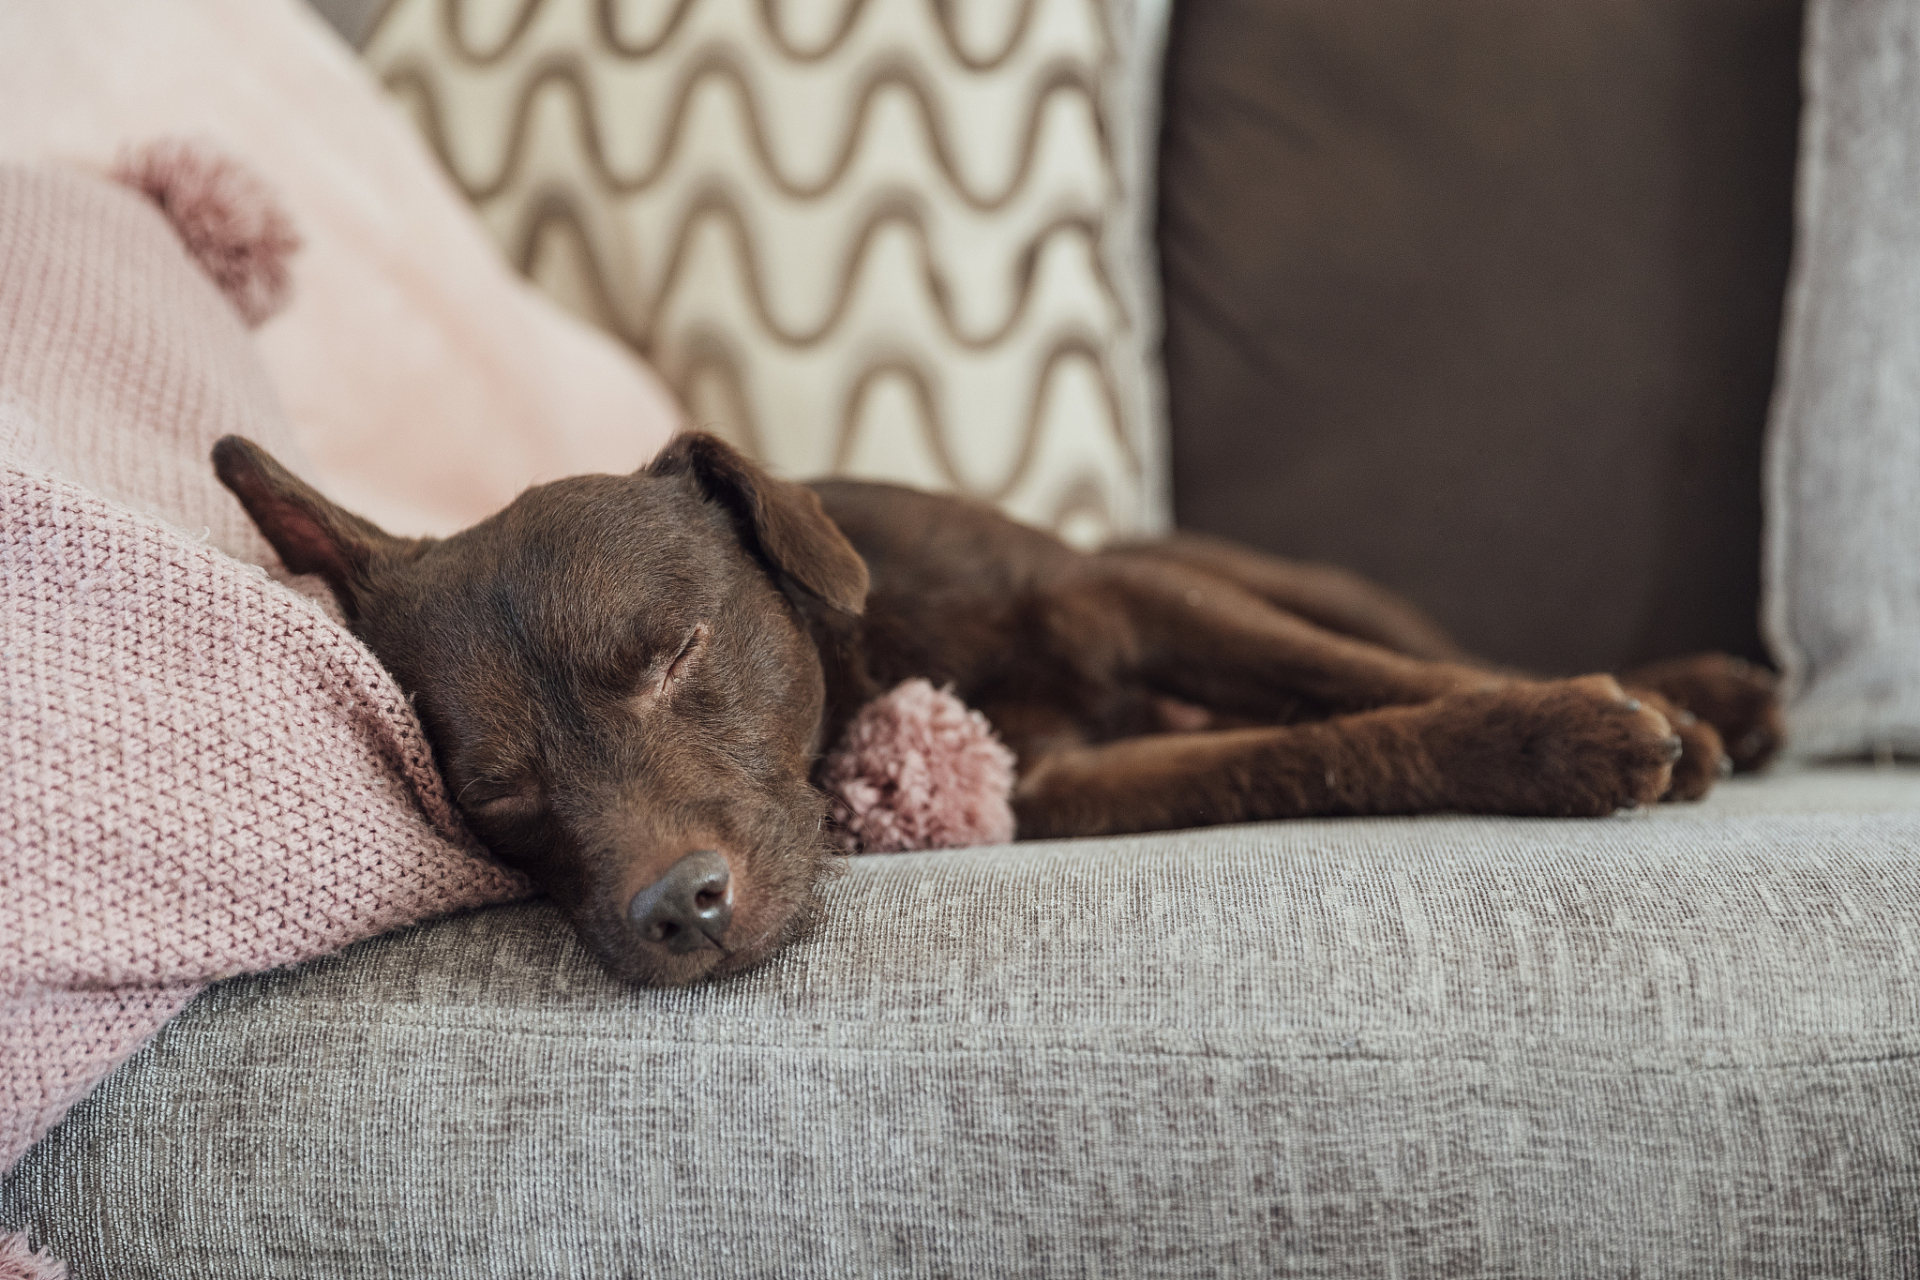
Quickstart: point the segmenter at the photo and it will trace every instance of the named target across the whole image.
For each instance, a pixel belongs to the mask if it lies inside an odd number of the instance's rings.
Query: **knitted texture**
[[[449,534],[494,513],[532,482],[589,472],[628,473],[670,439],[682,416],[663,383],[627,346],[533,290],[507,259],[379,82],[306,0],[33,0],[0,4],[0,161],[77,161],[104,172],[129,144],[165,135],[210,140],[262,176],[290,212],[304,245],[292,261],[292,302],[255,334],[260,355],[309,461],[300,474],[335,500],[397,534]]]
[[[86,489],[171,523],[245,561],[273,564],[273,550],[215,477],[209,462],[210,443],[224,433],[246,433],[298,469],[302,459],[246,328],[219,289],[199,272],[162,214],[136,191],[75,171],[29,166],[0,166],[0,406],[22,410],[0,419],[0,457],[27,469],[54,472]]]
[[[34,1250],[24,1232],[0,1235],[0,1280],[66,1280],[68,1273],[64,1264],[43,1252]]]
[[[1016,826],[1010,805],[1015,763],[1014,754],[999,741],[984,715],[923,679],[911,679],[869,703],[855,716],[822,770],[822,784],[832,798],[831,813],[849,851],[881,853],[1002,843],[1012,840]]]
[[[0,167],[0,636],[0,1133],[2,1171],[209,980],[294,963],[429,916],[521,895],[522,881],[480,856],[448,801],[406,697],[367,651],[316,603],[267,577],[268,550],[211,475],[207,454],[217,435],[238,430],[298,459],[239,319],[153,204],[98,179],[53,169]]]

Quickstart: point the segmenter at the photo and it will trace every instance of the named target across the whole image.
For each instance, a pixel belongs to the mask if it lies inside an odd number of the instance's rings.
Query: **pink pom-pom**
[[[249,169],[209,144],[187,139],[165,138],[122,152],[110,176],[152,199],[174,226],[188,252],[229,299],[249,326],[257,326],[277,313],[291,297],[291,278],[288,260],[300,245],[300,238],[269,187]]]
[[[864,707],[853,719],[837,749],[827,759],[821,779],[832,800],[832,812],[850,850],[881,853],[1007,842],[1016,830],[1010,804],[1015,764],[1013,753],[999,741],[985,716],[923,679],[911,679]]]
[[[26,1235],[22,1233],[0,1234],[0,1280],[66,1280],[68,1273],[66,1265],[49,1254],[33,1250]]]

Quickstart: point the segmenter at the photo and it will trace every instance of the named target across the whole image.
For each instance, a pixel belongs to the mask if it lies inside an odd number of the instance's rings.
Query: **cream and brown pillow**
[[[844,473],[972,493],[1081,542],[1162,527],[1167,516],[1157,377],[1157,302],[1146,238],[1154,80],[1164,16],[1155,0],[783,0],[393,0],[365,50],[374,69],[403,101],[509,256],[554,297],[624,337],[652,360],[682,396],[692,422],[724,434],[787,475]]]

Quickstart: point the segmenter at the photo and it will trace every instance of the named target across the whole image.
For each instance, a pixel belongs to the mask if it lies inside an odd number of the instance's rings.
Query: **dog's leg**
[[[1048,636],[1057,650],[1095,679],[1139,681],[1155,692],[1227,715],[1265,723],[1281,723],[1385,706],[1418,704],[1449,694],[1505,684],[1504,676],[1462,664],[1426,661],[1327,630],[1272,605],[1230,582],[1159,560],[1123,556],[1100,559],[1096,571],[1075,582],[1058,584],[1046,599]]]
[[[1425,705],[1379,709],[1310,724],[1134,738],[1099,746],[1065,748],[1031,762],[1016,788],[1014,806],[1021,838],[1120,833],[1289,817],[1453,811],[1544,816],[1599,816],[1656,800],[1667,790],[1679,744],[1663,716],[1627,696],[1610,676],[1592,676],[1568,681],[1513,685],[1453,695]]]
[[[1287,561],[1210,537],[1180,534],[1164,541],[1128,545],[1108,554],[1175,564],[1230,581],[1269,603],[1337,633],[1368,640],[1407,655],[1482,669],[1501,676],[1528,678],[1465,654],[1432,619],[1393,593],[1339,568]],[[1730,770],[1746,771],[1762,767],[1777,751],[1784,736],[1775,693],[1775,677],[1764,668],[1721,654],[1700,654],[1650,664],[1618,675],[1624,687],[1667,717],[1684,744],[1666,800],[1700,799]]]
[[[1271,604],[1331,631],[1364,640],[1412,657],[1465,664],[1476,662],[1431,618],[1407,599],[1346,569],[1331,565],[1285,560],[1212,536],[1179,532],[1162,540],[1121,545],[1105,554],[1113,558],[1128,557],[1169,563],[1227,580]]]

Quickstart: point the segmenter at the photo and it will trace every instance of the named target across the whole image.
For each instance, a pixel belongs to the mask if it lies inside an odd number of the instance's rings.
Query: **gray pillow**
[[[1804,756],[1920,754],[1920,9],[1907,0],[1816,0],[1810,5],[1804,59],[1806,103],[1799,176],[1798,231],[1767,461],[1766,631],[1787,675],[1789,741]]]

